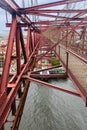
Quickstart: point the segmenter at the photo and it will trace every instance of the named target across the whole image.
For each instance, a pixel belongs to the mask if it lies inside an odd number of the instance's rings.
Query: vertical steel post
[[[23,53],[24,59],[24,63],[28,62],[27,61],[27,57],[25,48],[23,36],[21,28],[20,29],[20,37],[21,45]]]
[[[66,49],[68,45],[68,35],[67,35],[66,36],[66,41],[65,45],[66,43]],[[66,33],[66,34],[68,34],[68,26],[67,24]]]
[[[27,39],[26,47],[26,51],[27,59],[30,54],[30,27],[28,26]]]
[[[31,32],[32,42],[32,47],[34,50],[34,31]]]
[[[59,62],[60,60],[60,45],[59,48],[59,55],[58,53],[59,57]]]
[[[84,46],[85,34],[86,28],[84,28],[83,31],[82,42],[82,53],[84,53]]]
[[[9,36],[8,41],[6,55],[3,69],[1,80],[1,84],[0,93],[2,93],[6,92],[7,94],[7,85],[9,73],[11,63],[11,59],[13,47],[13,43],[16,30],[16,17],[15,13],[12,17],[12,27],[11,27]]]
[[[32,31],[30,31],[30,47],[31,51],[30,49],[31,53],[33,52],[33,48],[32,39]]]
[[[68,66],[69,58],[69,54],[70,53],[66,52],[66,75],[68,75]]]
[[[16,51],[17,63],[17,75],[20,74],[21,69],[21,65],[20,52],[20,29],[21,28],[17,27],[16,34]]]
[[[32,40],[33,50],[35,46],[35,31],[33,31],[32,34]]]
[[[17,27],[16,34],[16,50],[17,64],[17,75],[19,75],[21,71],[21,63],[20,50],[20,29],[21,28]],[[21,91],[21,87],[19,87],[18,93],[18,94],[20,98],[22,94]],[[19,86],[22,84],[20,82]]]

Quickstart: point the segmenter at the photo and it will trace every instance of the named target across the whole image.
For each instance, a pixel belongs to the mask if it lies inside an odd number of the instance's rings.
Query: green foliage
[[[52,66],[56,66],[60,64],[58,60],[57,61],[56,57],[53,56],[52,59]]]

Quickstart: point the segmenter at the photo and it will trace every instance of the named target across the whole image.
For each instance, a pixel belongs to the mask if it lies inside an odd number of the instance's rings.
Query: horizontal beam
[[[67,27],[67,24],[72,25],[72,26],[78,24],[78,22],[74,22],[70,21],[70,22],[66,24],[65,22],[64,24],[65,20],[60,20],[55,22],[53,21],[45,21],[35,22],[31,22],[37,25],[35,26],[37,26],[39,30],[44,29],[46,29],[53,26],[56,27],[54,26],[64,26],[64,28]],[[18,23],[17,26],[20,27],[27,27],[29,26],[25,23]],[[85,22],[81,24],[80,27],[86,26],[87,24],[87,22]],[[10,27],[13,25],[10,23],[6,23],[6,27]],[[26,31],[29,29],[27,28],[25,29],[23,30]],[[34,31],[36,30],[33,30],[31,27],[31,31]],[[62,22],[63,22],[63,23],[62,24]],[[62,25],[60,25],[60,24],[61,24]],[[69,30],[69,27],[68,28]],[[70,27],[70,29],[71,29],[71,28]]]
[[[47,79],[54,78],[52,79],[57,78],[59,78],[57,79],[62,78],[67,78],[67,75],[65,73],[53,74],[45,74],[41,73],[43,74],[30,74],[30,77],[34,78],[38,79],[37,78],[43,79]]]
[[[22,13],[26,12],[33,9],[35,10],[35,9],[48,8],[49,7],[62,5],[67,4],[79,2],[83,1],[85,0],[64,0],[60,1],[49,3],[36,6],[25,8],[26,9],[21,8],[20,11]]]
[[[50,70],[53,70],[51,69],[62,67],[61,65],[56,65],[58,66],[54,66],[43,69],[40,69],[35,71],[31,71],[31,75],[32,74],[39,72]]]
[[[36,13],[65,13],[63,14],[68,13],[80,13],[84,12],[87,13],[87,9],[81,10],[71,10],[73,9],[69,10],[64,10],[66,9],[58,10],[47,9],[45,10],[30,10],[24,11],[25,14]]]
[[[30,14],[32,15],[41,16],[54,18],[58,18],[61,19],[59,18],[63,19],[67,19],[70,20],[68,19],[73,20],[77,20],[77,21],[82,19],[83,18],[75,17],[77,18],[70,17],[60,16],[49,14],[43,13],[39,13],[31,12]]]
[[[39,26],[39,25],[47,25],[47,26],[44,26],[44,27],[48,27],[48,26],[55,26],[60,24],[63,23],[62,25],[64,24],[64,25],[66,25],[66,23],[68,24],[68,23],[72,25],[75,25],[78,24],[78,21],[73,21],[72,19],[71,21],[68,22],[65,22],[65,20],[56,20],[56,21],[38,21],[38,22],[33,22],[33,24],[35,24]],[[81,25],[87,25],[87,21],[84,21],[84,23],[81,23]],[[43,27],[43,26],[40,26],[40,27]],[[65,23],[64,23],[65,22]]]
[[[54,15],[42,13],[36,13],[34,12],[29,14],[39,16],[41,16],[54,18],[67,18],[69,17],[61,16]]]
[[[29,26],[25,23],[17,23],[17,27],[27,27]],[[12,23],[6,23],[6,27],[11,27],[12,25]]]

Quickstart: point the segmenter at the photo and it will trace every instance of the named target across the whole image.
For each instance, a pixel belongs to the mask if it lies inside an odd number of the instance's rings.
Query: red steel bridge
[[[17,3],[17,1],[13,0],[0,0],[0,7],[11,15],[11,22],[6,22],[6,27],[10,28],[7,44],[3,69],[1,74],[0,83],[0,130],[5,130],[5,123],[9,123],[11,126],[10,130],[17,130],[20,122],[21,117],[29,86],[30,82],[31,81],[47,86],[51,88],[57,89],[61,91],[81,97],[87,106],[87,10],[86,6],[81,8],[80,9],[80,5],[87,5],[85,0],[59,0],[55,2],[21,8]],[[51,63],[52,55],[54,55],[64,68],[66,72],[62,76],[54,74],[52,77],[66,77],[68,76],[72,81],[77,91],[72,91],[43,81],[36,79],[38,71],[39,72],[47,71],[55,67],[47,65]],[[40,63],[44,59],[50,62],[45,66],[49,66],[45,69],[41,68],[36,71],[33,70],[35,66]],[[15,61],[16,67],[15,71],[9,79],[11,66],[13,61]],[[30,15],[37,17],[43,17],[47,20],[42,20],[33,21],[30,19]],[[23,27],[27,33],[26,39],[24,39],[24,34]],[[8,118],[10,113],[12,113],[12,120],[9,121]],[[22,53],[22,62],[21,59],[21,51]],[[15,49],[15,53],[13,53],[14,47]],[[41,76],[41,74],[38,75]]]

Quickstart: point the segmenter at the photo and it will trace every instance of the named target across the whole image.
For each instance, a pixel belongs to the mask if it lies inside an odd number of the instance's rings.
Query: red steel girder
[[[73,18],[62,16],[53,15],[49,14],[51,15],[43,13],[38,13],[32,12],[30,13],[31,15],[42,16],[47,17],[58,18],[71,19]],[[81,20],[83,18],[77,18],[77,20],[80,19]]]
[[[38,29],[38,28],[31,24],[31,20],[25,15],[23,14],[22,16],[18,9],[20,8],[14,1],[6,0],[2,0],[4,1],[0,1],[0,4],[1,8],[2,8],[6,10],[12,14],[15,13],[20,17],[23,22],[28,24],[31,25],[32,28],[38,32],[40,32]]]
[[[35,43],[35,39],[31,39],[31,46],[32,52],[31,50],[32,56],[28,57],[29,56],[27,55],[26,54],[24,45],[23,36],[21,30],[20,31],[20,36],[21,38],[20,39],[19,36],[17,38],[18,41],[16,41],[19,45],[19,40],[19,39],[21,40],[22,48],[24,56],[25,62],[23,70],[20,69],[20,61],[19,62],[18,58],[20,59],[20,52],[17,53],[17,64],[18,68],[17,66],[18,70],[17,71],[19,75],[16,77],[16,81],[13,85],[13,87],[9,94],[7,99],[6,102],[5,101],[3,106],[5,107],[0,111],[0,129],[2,124],[3,126],[3,122],[4,122],[8,112],[9,112],[9,108],[10,108],[14,101],[15,95],[17,94],[18,90],[21,87],[17,84],[20,84],[21,79],[22,75],[27,71],[24,70],[26,70],[28,66],[30,67],[32,66],[30,66],[29,66],[30,62],[31,62],[33,55],[34,57]],[[11,13],[15,12],[15,14],[16,14],[22,18],[25,24],[26,22],[28,25],[32,24],[30,20],[24,15],[21,15],[21,13],[19,9],[18,11],[18,7],[16,4],[14,7],[14,3],[12,4],[11,5],[12,1],[11,2],[8,0],[8,1],[6,0],[2,0],[4,1],[0,1],[0,6],[5,9]],[[7,66],[7,71],[5,67],[3,79],[5,75],[5,69],[6,71],[6,76],[5,78],[6,82],[2,85],[3,87],[1,88],[1,92],[2,94],[5,90],[6,89],[5,86],[7,86],[7,79],[8,75],[7,75],[9,70],[9,66]],[[71,92],[67,90],[64,90],[60,88],[57,88],[54,86],[55,89],[60,89],[62,91],[74,94],[74,95],[81,96],[77,93]],[[79,28],[78,27],[78,25],[80,26],[83,23],[84,19],[78,24],[78,23],[77,24],[73,29]],[[86,13],[84,12],[79,12],[79,14],[75,16],[76,18],[81,16],[82,15]],[[11,57],[12,50],[12,46],[11,44],[9,48],[11,47],[10,54]],[[34,30],[38,30],[37,29],[33,24],[32,27]],[[58,43],[55,44],[55,45],[50,48],[51,51]],[[69,18],[68,21],[66,17],[65,18],[64,16],[65,20],[62,22],[68,22]],[[76,1],[78,2],[83,0],[72,0],[70,0],[75,2]],[[11,61],[10,59],[11,59],[9,56],[8,65],[9,65]],[[13,35],[15,34],[15,30],[14,31],[13,29],[12,33]],[[11,40],[10,38],[10,41],[13,40],[13,36],[12,37],[10,35]],[[62,2],[65,2],[63,1],[60,2],[62,6]],[[17,44],[17,48],[21,48],[18,46]],[[69,0],[64,1],[67,2],[67,1],[70,2]],[[48,85],[50,86],[48,87],[54,87],[52,86]],[[13,23],[12,25],[12,29],[13,27]],[[69,33],[71,32],[67,33],[67,36]],[[10,83],[8,86],[10,85],[12,86]],[[8,7],[3,6],[5,5]],[[15,26],[17,25],[16,24],[14,25]],[[45,53],[44,57],[46,55]],[[42,55],[41,59],[43,57]],[[28,62],[27,59],[27,57],[28,58]],[[44,8],[46,7],[45,5]],[[29,38],[28,41],[29,43]],[[86,62],[87,64],[87,59]],[[54,3],[56,3],[55,1]],[[50,5],[49,7],[51,7]],[[14,26],[14,28],[15,29],[15,27]],[[61,42],[60,40],[59,42]],[[10,43],[12,44],[12,42]],[[45,85],[47,85],[46,83]],[[86,18],[85,19],[86,21]],[[16,35],[17,37],[17,34]]]
[[[16,32],[16,50],[17,62],[17,74],[19,75],[21,71],[21,66],[20,53],[20,29],[21,28],[17,27]]]
[[[49,3],[41,5],[31,7],[23,9],[22,8],[20,9],[21,13],[27,13],[25,12],[33,9],[35,9],[33,10],[38,9],[45,8],[55,6],[67,4],[72,3],[84,1],[85,0],[61,0],[63,1],[52,2],[54,3]]]
[[[7,84],[7,87],[11,87],[11,90],[6,99],[6,101],[4,101],[2,106],[0,108],[0,129],[1,129],[5,122],[8,115],[10,109],[15,97],[16,96],[18,91],[20,87],[19,83],[21,82],[21,78],[22,76],[26,71],[27,67],[29,67],[29,65],[31,62],[31,60],[38,46],[39,42],[38,42],[35,47],[32,53],[31,54],[28,58],[26,63],[25,63],[23,68],[18,76],[16,75],[13,76],[11,81]],[[16,79],[15,81],[14,83],[14,79]],[[12,31],[15,32],[15,31],[16,30]],[[0,100],[1,102],[1,97]]]
[[[45,21],[31,22],[39,28],[37,29],[44,29],[42,28],[46,29],[51,26],[52,26],[58,25],[59,27],[59,25],[62,26],[66,27],[65,26],[67,27],[66,24],[65,22],[64,24],[65,20],[56,20],[56,22],[54,21]],[[17,27],[27,27],[29,26],[25,23],[19,23],[18,22]],[[79,21],[69,21],[68,24],[70,25],[74,25],[78,24]],[[84,22],[79,25],[82,26],[86,26],[87,24],[87,23],[85,20]],[[6,27],[10,27],[13,25],[10,23],[6,23]],[[64,23],[61,25],[59,24],[63,23],[62,22]],[[34,30],[31,29],[31,31],[34,31]],[[26,28],[25,31],[27,30]],[[53,25],[51,25],[51,24],[52,24]],[[36,32],[37,31],[35,31],[35,32]]]
[[[22,29],[20,27],[20,40],[21,44],[24,57],[24,61],[26,64],[27,60],[27,56],[24,44],[23,34],[22,33]]]
[[[49,53],[52,49],[53,51],[54,46],[55,47],[63,41],[61,40],[65,38],[71,33],[72,29],[71,31],[67,32],[66,36],[64,36],[60,41],[59,39],[58,43],[56,43],[52,46],[51,46],[47,52],[43,54],[42,55],[41,57],[36,60],[38,61],[43,58],[47,53],[48,55],[48,51]],[[87,18],[87,15],[85,18],[81,20],[78,24],[73,27],[74,30],[78,29],[80,26],[80,24],[84,22]],[[68,22],[69,22],[69,20],[65,21]],[[63,27],[60,28],[63,29]],[[79,15],[79,14],[78,13],[78,15]],[[75,16],[74,15],[74,17],[75,17]]]
[[[29,26],[25,23],[17,23],[17,27],[26,27]],[[6,27],[11,27],[12,25],[12,23],[6,23]],[[34,24],[34,23],[33,22],[33,24]]]
[[[65,20],[48,21],[48,20],[46,21],[31,22],[37,25],[48,25],[51,26],[52,23],[52,27],[53,25],[58,25],[61,24],[63,22],[64,24]],[[73,20],[69,21],[69,24],[74,25],[78,24],[78,21],[73,21]],[[84,21],[84,23],[82,23],[81,25],[86,25],[87,24],[87,21]],[[8,23],[7,26],[11,26]],[[65,25],[66,23],[64,25]],[[62,26],[62,25],[61,25]],[[42,27],[43,27],[43,26]],[[45,27],[45,26],[44,27]]]
[[[79,93],[77,92],[76,92],[66,89],[63,88],[49,83],[42,81],[38,80],[27,75],[23,75],[22,79],[23,78],[25,78],[26,80],[26,78],[30,81],[32,81],[40,84],[43,85],[47,86],[51,88],[65,92],[69,94],[70,94],[81,97]]]
[[[1,0],[0,3],[0,7],[4,9],[12,14],[14,13],[12,12],[18,12],[18,6],[14,3],[12,2],[14,1],[9,0],[11,1],[7,0],[2,0],[4,1]]]
[[[0,91],[1,91],[2,94],[5,90],[6,92],[6,89],[8,78],[10,66],[12,53],[13,47],[13,43],[16,30],[17,23],[16,19],[16,15],[13,15],[12,24],[12,25],[9,36],[8,42],[7,46],[8,44],[7,49],[7,53],[6,54],[4,68],[2,74],[1,87]]]
[[[82,19],[83,22],[86,21],[85,17],[81,18],[78,18],[81,16],[85,14],[85,12],[81,12],[83,13],[79,13],[70,18],[71,17],[65,17],[53,15],[43,14],[39,13],[35,13],[33,14],[32,12],[32,15],[38,15],[47,17],[58,18],[62,18],[64,20],[60,20],[60,25],[63,24],[69,23],[71,21],[81,21]],[[57,19],[57,21],[58,21],[58,20]]]
[[[20,55],[21,57],[20,48],[20,37],[21,39],[20,34],[20,29],[21,28],[17,27],[16,32],[16,54],[17,60],[16,58],[17,70],[17,75],[19,75],[21,71],[21,62]],[[22,94],[21,91],[21,84],[19,83],[20,88],[19,88],[18,92],[20,98]],[[14,111],[14,107],[13,105],[13,109]]]
[[[26,51],[27,59],[28,57],[31,53],[30,42],[31,42],[30,35],[30,31],[31,31],[29,27],[28,26],[27,35],[27,42],[26,47]]]
[[[61,78],[67,78],[67,77],[66,73],[61,73],[63,74],[30,74],[30,77],[38,79],[38,78],[43,79],[58,78],[58,79]]]
[[[32,10],[34,9],[24,12],[27,14],[34,13],[65,13],[63,14],[68,13],[83,13],[83,12],[87,13],[87,9],[79,10],[73,10],[75,9],[71,10],[73,9],[67,10],[64,9],[60,10],[49,9],[43,10]]]
[[[51,69],[62,67],[61,65],[56,65],[58,66],[54,66],[43,69],[35,70],[36,71],[31,71],[31,75],[32,74],[39,72],[50,70],[53,70]]]

